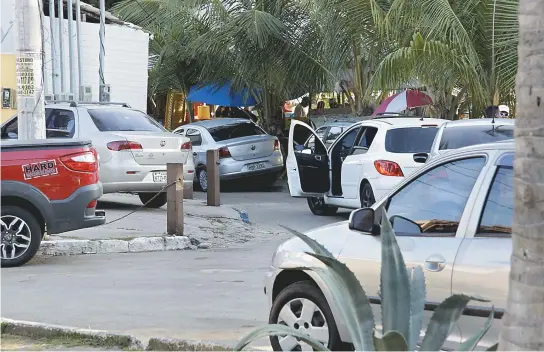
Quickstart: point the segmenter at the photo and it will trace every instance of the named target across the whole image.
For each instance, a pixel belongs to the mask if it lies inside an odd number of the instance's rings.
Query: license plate
[[[248,170],[251,171],[259,170],[264,169],[266,168],[265,163],[261,162],[262,163],[257,163],[248,165]]]
[[[153,181],[155,182],[162,183],[166,183],[167,181],[167,173],[164,171],[160,171],[162,172],[153,172]]]

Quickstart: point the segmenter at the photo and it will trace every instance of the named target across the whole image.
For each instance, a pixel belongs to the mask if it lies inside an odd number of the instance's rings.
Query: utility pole
[[[99,63],[99,101],[101,102],[105,101],[106,87],[104,73],[105,46],[105,0],[100,0],[99,4],[100,6],[100,21],[99,36],[100,40]]]
[[[18,121],[18,139],[45,139],[46,135],[45,124],[44,95],[43,77],[42,66],[43,60],[42,56],[43,52],[41,34],[41,28],[42,24],[40,12],[42,11],[43,5],[42,0],[15,0],[16,19],[15,25],[17,40],[16,72],[17,76],[17,99]]]

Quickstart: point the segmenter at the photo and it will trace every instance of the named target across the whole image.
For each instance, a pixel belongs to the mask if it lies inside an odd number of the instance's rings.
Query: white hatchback
[[[308,198],[308,204],[312,212],[317,215],[333,215],[339,207],[355,209],[361,207],[369,207],[414,171],[426,162],[433,142],[439,127],[448,120],[406,116],[404,117],[380,117],[355,123],[343,132],[328,149],[309,126],[293,119],[290,130],[288,151],[286,163],[289,187],[291,196]]]

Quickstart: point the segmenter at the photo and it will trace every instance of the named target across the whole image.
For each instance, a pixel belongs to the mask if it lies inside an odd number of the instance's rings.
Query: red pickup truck
[[[3,141],[1,145],[1,183],[0,187],[1,201],[1,235],[0,254],[2,267],[10,267],[23,265],[33,257],[38,250],[45,231],[50,235],[103,224],[106,220],[104,211],[96,211],[97,200],[102,194],[102,186],[98,179],[98,156],[90,141],[48,139],[36,141]]]

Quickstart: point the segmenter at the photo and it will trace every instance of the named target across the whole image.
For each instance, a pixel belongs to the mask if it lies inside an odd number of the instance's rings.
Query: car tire
[[[15,267],[23,265],[33,258],[38,250],[43,236],[43,231],[35,215],[34,215],[22,207],[6,205],[1,208],[2,229],[0,250],[1,262],[1,267]],[[15,245],[15,257],[12,259],[7,257],[11,252]]]
[[[343,344],[340,338],[338,330],[330,307],[321,291],[310,281],[302,281],[291,284],[281,291],[273,302],[269,317],[269,324],[280,324],[289,326],[296,329],[308,329],[310,332],[312,328],[328,328],[328,341],[321,341],[330,351],[341,350]],[[283,336],[270,336],[271,345],[274,351],[292,350],[297,347],[301,347],[296,339]],[[316,307],[309,321],[302,316],[302,308],[307,305],[311,308]],[[296,319],[291,322],[286,322],[283,315],[294,317]],[[290,344],[296,344],[291,349],[287,348]],[[286,308],[287,312],[282,313]],[[308,335],[312,336],[311,331]],[[318,339],[314,334],[314,338]]]
[[[146,208],[159,208],[163,206],[167,203],[167,193],[165,192],[161,192],[161,193],[157,195],[157,193],[138,193],[139,198]]]
[[[197,182],[199,189],[203,192],[207,192],[207,171],[206,167],[202,166],[197,171]]]
[[[322,197],[311,197],[306,199],[309,207],[311,211],[314,215],[323,216],[331,216],[336,214],[338,210],[338,207],[330,206],[324,203],[324,198]]]
[[[367,208],[372,206],[375,202],[376,201],[374,195],[371,185],[368,183],[364,183],[360,190],[360,198],[361,208]]]

